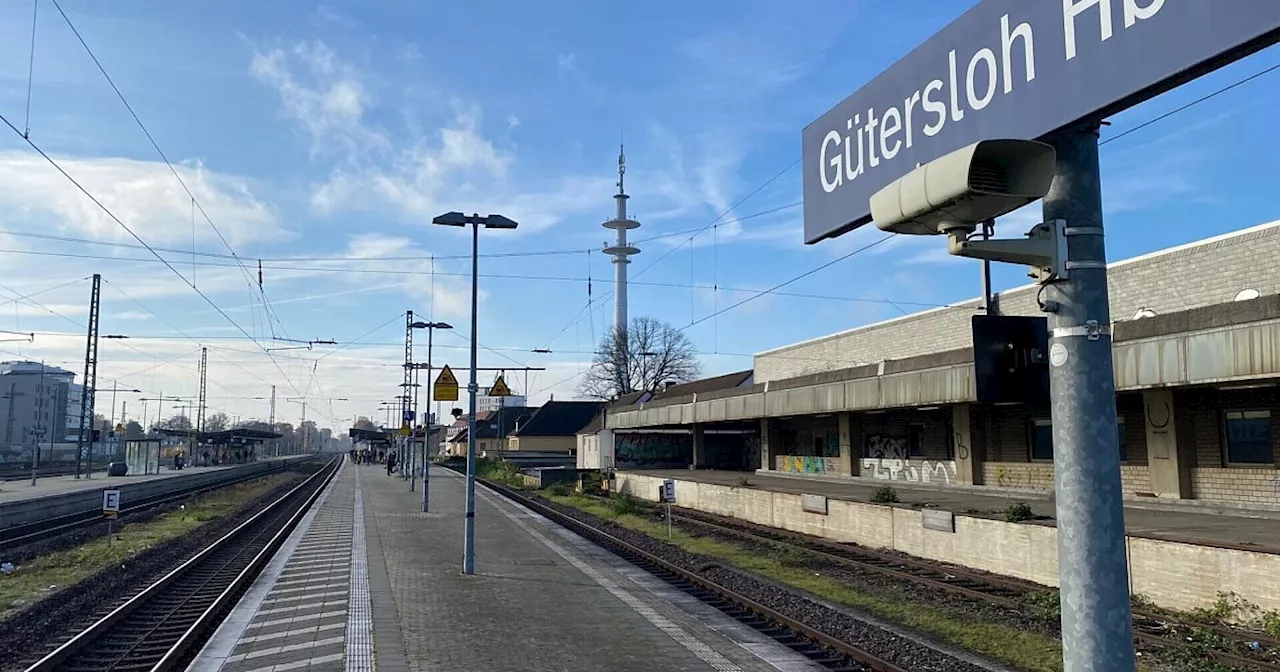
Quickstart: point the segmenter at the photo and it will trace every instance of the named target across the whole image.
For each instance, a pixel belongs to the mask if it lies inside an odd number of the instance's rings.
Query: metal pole
[[[112,394],[112,404],[111,417],[109,421],[111,429],[113,430],[116,424],[116,418],[115,414],[116,410],[116,405],[118,386],[118,381],[113,379]]]
[[[42,359],[40,377],[37,390],[37,428],[41,427],[40,410],[44,405],[44,384],[45,365]],[[32,466],[31,469],[32,475],[31,486],[37,486],[37,473],[39,462],[40,439],[39,434],[35,434],[33,444]]]
[[[426,407],[428,411],[428,419],[426,433],[423,446],[423,477],[422,500],[422,511],[425,513],[429,511],[430,455],[430,445],[432,434],[432,423],[430,419],[430,411],[432,391],[432,360],[433,338],[435,325],[434,321],[428,329],[428,343],[427,364],[428,384],[426,394]]]
[[[12,427],[14,419],[14,403],[17,396],[16,391],[16,383],[11,382],[8,398],[8,405],[5,440],[6,444],[12,444]],[[7,445],[6,449],[9,449]]]
[[[476,461],[476,409],[478,385],[477,378],[477,348],[478,234],[480,226],[479,216],[475,216],[473,223],[471,320],[470,365],[470,381],[468,385],[469,410],[467,452],[466,490],[465,505],[463,574],[474,575],[475,561],[475,483]]]
[[[1048,286],[1045,298],[1058,303],[1049,316],[1053,439],[1064,672],[1132,672],[1135,668],[1118,445],[1113,364],[1096,129],[1063,133],[1052,141],[1057,151],[1056,175],[1042,208],[1046,220],[1066,220],[1069,279]]]
[[[997,306],[994,301],[992,290],[991,273],[991,260],[982,259],[981,282],[981,287],[983,299],[983,310],[986,315],[998,315],[999,311]],[[983,240],[990,240],[994,232],[994,220],[988,220],[982,223]]]

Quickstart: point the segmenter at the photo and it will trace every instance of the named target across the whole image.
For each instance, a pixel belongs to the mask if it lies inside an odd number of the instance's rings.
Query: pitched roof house
[[[590,401],[549,401],[521,423],[509,436],[507,449],[513,451],[572,453],[576,452],[578,432],[594,420],[606,402]]]

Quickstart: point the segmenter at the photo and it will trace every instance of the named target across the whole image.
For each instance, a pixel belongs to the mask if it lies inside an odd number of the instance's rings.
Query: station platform
[[[87,490],[99,490],[114,486],[142,483],[201,473],[232,469],[243,465],[236,464],[205,467],[190,467],[179,470],[170,469],[162,466],[159,474],[113,477],[109,477],[102,471],[96,471],[88,478],[76,479],[73,475],[41,476],[37,473],[37,483],[32,487],[29,475],[19,480],[9,480],[0,482],[0,505],[11,502],[60,496]]]
[[[408,491],[408,483],[378,467],[346,463],[327,491],[192,664],[193,672],[265,672],[269,670],[422,670],[448,672],[584,671],[652,672],[702,670],[725,672],[795,672],[825,669],[553,523],[477,486],[476,574],[461,574],[464,478],[441,468],[432,469],[430,513],[421,513],[421,492]]]
[[[796,494],[813,494],[835,499],[868,502],[876,489],[887,485],[893,487],[900,500],[899,504],[919,508],[937,508],[961,514],[999,514],[1011,501],[1025,502],[1037,516],[1047,517],[1043,524],[1052,525],[1055,512],[1053,499],[1046,493],[932,487],[900,481],[841,480],[790,475],[766,475],[760,472],[710,470],[668,469],[664,470],[638,470],[625,472],[658,478],[700,482],[736,487],[744,477],[753,489]],[[1137,501],[1125,500],[1125,528],[1129,535],[1199,545],[1280,553],[1280,511],[1252,510],[1187,501]]]

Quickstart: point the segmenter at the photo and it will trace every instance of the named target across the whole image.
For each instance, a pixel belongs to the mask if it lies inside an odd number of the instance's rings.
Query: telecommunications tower
[[[640,222],[628,218],[627,201],[629,197],[625,192],[624,185],[625,163],[625,155],[621,146],[618,161],[618,192],[614,197],[616,204],[616,218],[603,222],[603,228],[616,230],[616,239],[614,245],[603,248],[603,253],[612,257],[615,273],[615,300],[614,323],[615,330],[620,330],[625,334],[628,323],[627,282],[627,266],[630,262],[629,257],[640,252],[638,248],[627,243],[627,230],[639,228]]]

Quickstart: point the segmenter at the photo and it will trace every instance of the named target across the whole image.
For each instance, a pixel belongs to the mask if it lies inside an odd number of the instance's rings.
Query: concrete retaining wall
[[[302,458],[283,458],[213,470],[194,468],[189,472],[163,478],[153,478],[143,481],[132,481],[129,477],[96,479],[94,487],[55,495],[0,503],[0,529],[27,524],[65,515],[101,510],[103,489],[118,489],[121,493],[121,507],[128,507],[142,499],[169,494],[182,489],[207,485],[248,475],[265,474],[284,470],[290,462]]]
[[[827,499],[827,515],[804,511],[798,494],[678,480],[676,484],[676,500],[679,506],[867,547],[892,549],[918,557],[955,564],[1031,581],[1048,586],[1058,585],[1057,528],[1035,523],[1016,523],[959,515],[954,516],[954,533],[924,528],[920,510],[833,499]],[[1131,537],[1127,538],[1131,591],[1165,608],[1185,610],[1212,606],[1220,592],[1234,592],[1265,609],[1280,609],[1280,555]],[[621,472],[617,473],[617,489],[648,501],[657,501],[661,478]]]

